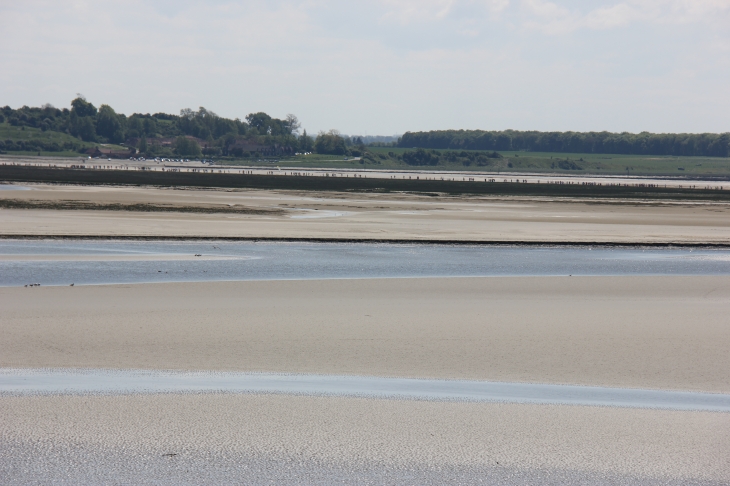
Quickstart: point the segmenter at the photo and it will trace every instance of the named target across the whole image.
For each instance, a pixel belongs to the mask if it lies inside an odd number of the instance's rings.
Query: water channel
[[[312,396],[344,396],[420,400],[552,404],[724,412],[730,412],[730,395],[724,394],[544,384],[491,382],[460,380],[442,380],[301,374],[149,371],[139,370],[27,369],[0,369],[0,395],[37,395],[60,394],[78,395],[91,394],[115,395],[161,393],[247,393],[288,394]]]
[[[580,246],[566,247],[359,243],[313,243],[198,241],[171,242],[167,241],[9,240],[0,240],[0,286],[20,286],[32,283],[44,285],[84,285],[130,283],[308,279],[451,277],[520,276],[613,276],[730,275],[730,249],[611,247]]]

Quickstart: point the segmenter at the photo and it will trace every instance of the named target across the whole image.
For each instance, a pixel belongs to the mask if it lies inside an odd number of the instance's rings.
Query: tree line
[[[502,155],[496,152],[474,151],[438,151],[434,149],[427,150],[422,148],[404,151],[401,153],[395,153],[391,151],[386,153],[365,150],[361,157],[361,162],[371,164],[381,164],[385,162],[400,162],[412,166],[433,166],[456,165],[484,167],[494,165],[497,159],[503,159]]]
[[[668,156],[705,156],[726,157],[730,156],[730,133],[713,134],[709,133],[697,134],[658,134],[643,132],[638,134],[602,132],[553,132],[523,131],[441,130],[443,131],[407,132],[401,136],[396,145],[403,148],[502,151],[520,151],[574,153],[589,153]]]
[[[143,154],[164,155],[168,152],[184,156],[216,155],[246,157],[262,151],[273,154],[281,153],[314,152],[337,155],[350,155],[359,153],[355,145],[358,141],[341,135],[337,131],[321,132],[314,139],[304,130],[300,133],[301,125],[296,116],[291,114],[282,119],[275,118],[263,112],[251,113],[242,120],[222,117],[202,106],[197,110],[186,108],[176,115],[162,113],[148,114],[135,113],[129,116],[116,112],[111,106],[104,104],[97,107],[80,95],[71,102],[71,107],[60,109],[48,104],[41,107],[0,108],[0,122],[19,127],[29,127],[68,134],[85,143],[34,141],[6,140],[0,150],[43,150],[47,151],[72,150],[84,151],[90,144],[99,143],[126,144]],[[164,148],[158,142],[163,139],[175,139],[170,148]]]
[[[252,113],[241,119],[227,119],[201,106],[197,111],[185,107],[177,115],[161,113],[123,115],[104,103],[97,107],[80,95],[66,108],[60,109],[47,104],[40,107],[0,108],[0,123],[68,134],[79,141],[0,140],[0,151],[83,151],[96,143],[125,144],[143,154],[151,155],[212,156],[244,157],[265,154],[271,155],[313,152],[332,155],[362,157],[366,162],[379,163],[383,154],[374,154],[368,150],[367,145],[389,145],[382,140],[367,140],[368,144],[360,137],[347,137],[334,130],[319,133],[316,137],[310,137],[293,114],[279,119],[262,112]],[[488,131],[476,130],[445,130],[405,133],[393,145],[403,148],[423,149],[387,157],[410,165],[425,166],[452,163],[487,165],[498,151],[517,151],[675,156],[730,156],[730,134],[673,134],[589,132]],[[469,155],[467,151],[481,151],[487,154]],[[450,153],[435,153],[434,149],[446,150]],[[163,146],[162,139],[175,141]]]

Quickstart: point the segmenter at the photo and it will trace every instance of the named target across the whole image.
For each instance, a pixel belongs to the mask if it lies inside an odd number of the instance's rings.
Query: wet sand
[[[0,288],[0,366],[253,371],[465,379],[730,392],[730,328],[727,318],[730,307],[730,277],[494,277],[490,278],[389,279],[185,283],[60,287]]]
[[[387,400],[251,395],[154,395],[150,396],[0,398],[0,472],[5,484],[26,484],[38,479],[42,482],[164,484],[219,484],[223,483],[276,484],[648,484],[723,484],[730,475],[730,414],[558,406],[417,402]]]
[[[76,201],[93,204],[145,204],[211,209],[240,207],[252,211],[284,210],[281,214],[214,214],[157,212],[32,209],[0,209],[0,236],[25,235],[49,236],[58,235],[93,236],[290,238],[394,240],[569,242],[668,243],[712,243],[729,244],[730,240],[730,207],[727,203],[671,203],[609,202],[540,198],[434,197],[409,194],[358,194],[249,190],[183,190],[136,187],[63,186],[59,185],[28,185],[29,191],[1,191],[0,198],[28,201],[60,202]]]

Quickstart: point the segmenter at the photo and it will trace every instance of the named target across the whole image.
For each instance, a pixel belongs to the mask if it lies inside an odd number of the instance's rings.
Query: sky
[[[730,0],[346,0],[193,1],[189,0],[110,1],[100,0],[0,0],[0,105],[67,107],[78,92],[97,106],[105,103],[122,113],[179,113],[180,109],[204,107],[226,117],[243,119],[249,113],[263,111],[280,118],[295,113],[310,134],[334,128],[345,134],[388,135],[421,130],[458,129],[572,131],[730,132]]]

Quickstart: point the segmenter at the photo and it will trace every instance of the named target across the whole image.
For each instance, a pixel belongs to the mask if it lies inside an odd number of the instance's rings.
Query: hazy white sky
[[[406,131],[453,128],[683,132],[730,132],[730,0],[347,0],[194,1],[190,0],[113,1],[95,0],[0,0],[0,105],[37,106],[47,102],[66,107],[78,91],[95,104],[108,103],[119,112],[178,112],[182,108],[203,106],[229,118],[242,117],[261,110],[279,118],[294,112],[310,133],[333,128],[349,134],[392,134]]]

